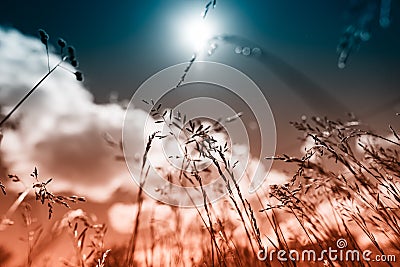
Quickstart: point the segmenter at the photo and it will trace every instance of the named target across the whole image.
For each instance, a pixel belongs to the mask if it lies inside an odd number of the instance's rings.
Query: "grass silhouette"
[[[182,211],[173,208],[173,215],[162,223],[176,227],[158,227],[153,214],[149,223],[150,241],[139,227],[144,224],[143,208],[144,198],[142,187],[146,182],[149,171],[148,157],[154,140],[168,138],[157,131],[149,137],[140,165],[141,180],[136,203],[138,207],[128,241],[113,245],[106,243],[107,225],[93,222],[84,210],[68,210],[56,224],[56,230],[68,232],[72,242],[73,256],[66,255],[61,262],[50,263],[50,266],[98,267],[175,266],[337,266],[337,262],[325,255],[320,262],[279,261],[275,259],[258,260],[259,252],[267,253],[272,250],[284,250],[288,255],[293,248],[299,251],[309,249],[319,252],[337,246],[336,241],[343,238],[347,241],[347,248],[359,250],[368,249],[379,255],[395,255],[400,249],[400,184],[400,140],[398,130],[389,125],[391,136],[387,137],[373,132],[353,117],[343,121],[317,117],[291,123],[310,144],[301,158],[283,154],[266,159],[282,161],[289,165],[297,165],[290,182],[261,188],[252,200],[244,195],[242,185],[237,182],[234,171],[237,163],[230,160],[229,153],[232,149],[227,143],[219,143],[214,136],[222,125],[209,125],[199,120],[186,120],[186,116],[176,111],[164,109],[161,105],[146,101],[153,108],[151,114],[157,123],[170,130],[169,138],[173,139],[183,153],[180,158],[181,168],[177,174],[169,173],[167,177],[183,185],[198,186],[203,202],[203,207],[195,207],[197,220],[192,222],[189,228],[183,228]],[[22,183],[25,189],[18,197],[2,218],[0,231],[8,231],[12,226],[11,216],[21,207],[23,220],[27,233],[25,240],[28,246],[25,266],[44,266],[43,262],[35,261],[35,253],[46,230],[33,226],[32,206],[24,201],[29,192],[34,192],[36,201],[48,208],[48,219],[52,218],[54,204],[69,208],[71,203],[84,202],[83,197],[55,195],[46,187],[58,179],[41,181],[36,167],[31,175],[33,185],[25,185],[18,176],[8,175],[8,182]],[[57,42],[60,49],[60,61],[52,67],[48,61],[48,71],[38,83],[32,88],[0,122],[0,127],[5,125],[10,117],[53,72],[67,62],[75,69],[78,65],[74,48],[69,46],[61,39]],[[213,203],[204,188],[208,172],[197,167],[202,159],[212,162],[211,167],[223,180],[227,195],[221,202]],[[10,257],[8,251],[0,246],[0,267],[6,264]],[[277,71],[284,73],[290,66],[265,53],[264,57],[278,61]],[[39,36],[46,49],[48,59],[48,44],[49,37],[45,31],[39,30]],[[177,86],[183,83],[192,63],[197,59],[194,55]],[[349,263],[354,266],[372,266],[370,262],[360,260]],[[215,7],[216,1],[209,1],[203,13],[204,19],[211,8]],[[82,72],[71,71],[78,81],[83,80]],[[2,194],[7,194],[6,183],[0,183]],[[233,36],[225,36],[226,41],[239,41]],[[302,81],[306,85],[308,80],[293,70]],[[381,262],[388,266],[395,266],[395,262]],[[175,134],[176,130],[182,133],[183,138]],[[191,242],[195,249],[186,247]],[[163,204],[153,203],[157,207]]]

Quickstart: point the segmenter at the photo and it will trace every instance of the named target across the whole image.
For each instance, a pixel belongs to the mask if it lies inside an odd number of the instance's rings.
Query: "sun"
[[[213,35],[212,26],[208,20],[199,17],[192,19],[188,22],[184,24],[184,29],[183,33],[185,41],[191,48],[198,52],[204,49],[210,39]]]

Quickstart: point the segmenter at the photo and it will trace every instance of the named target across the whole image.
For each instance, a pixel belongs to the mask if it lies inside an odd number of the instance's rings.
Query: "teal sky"
[[[352,111],[369,123],[376,123],[377,127],[384,127],[390,122],[381,121],[382,115],[390,121],[399,110],[400,58],[400,5],[398,1],[392,1],[390,28],[380,28],[377,18],[370,24],[371,40],[362,43],[357,51],[353,51],[344,70],[338,69],[336,47],[345,28],[356,21],[362,11],[356,9],[350,12],[351,3],[378,2],[373,0],[341,1],[318,1],[314,0],[292,1],[288,0],[276,1],[231,1],[218,0],[216,8],[210,11],[206,19],[211,32],[215,34],[229,34],[245,40],[250,45],[260,47],[265,54],[272,55],[274,60],[269,57],[255,58],[234,54],[235,44],[220,44],[214,55],[210,57],[205,56],[200,59],[225,63],[242,71],[258,84],[269,101],[277,121],[278,131],[288,133],[288,121],[297,119],[303,114],[343,116],[347,111]],[[26,1],[4,1],[0,13],[0,24],[6,27],[13,27],[29,35],[36,35],[38,28],[46,29],[54,43],[60,35],[76,47],[86,79],[85,84],[94,95],[97,102],[106,102],[112,91],[118,92],[121,98],[129,98],[140,84],[152,75],[169,66],[188,61],[191,57],[194,48],[184,40],[190,32],[191,21],[198,20],[207,2],[199,0],[140,1],[119,1],[115,3],[94,1],[76,1],[60,2],[47,0],[38,2]]]

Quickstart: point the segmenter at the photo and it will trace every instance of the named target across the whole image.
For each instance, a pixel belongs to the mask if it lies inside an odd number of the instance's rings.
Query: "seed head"
[[[77,71],[73,74],[75,74],[77,80],[79,81],[83,81],[83,74],[79,71]]]
[[[79,66],[79,62],[75,59],[74,59],[72,60],[71,61],[71,65],[76,68]]]
[[[58,40],[58,45],[62,48],[64,48],[66,45],[66,41],[64,39],[60,38]]]
[[[68,46],[67,49],[68,54],[70,61],[76,60],[75,59],[75,48],[72,46]]]
[[[49,35],[42,29],[39,29],[38,31],[41,41],[44,45],[47,45],[49,39]]]

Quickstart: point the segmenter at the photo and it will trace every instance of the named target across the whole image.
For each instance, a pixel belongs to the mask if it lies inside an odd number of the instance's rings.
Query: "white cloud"
[[[93,96],[87,91],[82,83],[77,81],[74,75],[62,69],[57,69],[22,106],[11,119],[20,118],[18,130],[6,129],[2,131],[4,135],[1,147],[2,159],[11,172],[27,178],[35,166],[39,169],[40,174],[43,178],[54,177],[51,189],[57,191],[72,191],[98,201],[106,201],[116,189],[122,186],[134,187],[124,162],[115,160],[115,155],[122,153],[105,142],[104,134],[108,134],[118,142],[121,138],[121,131],[125,111],[116,104],[97,105],[93,101]],[[47,71],[47,62],[45,49],[38,39],[25,36],[12,28],[7,30],[0,28],[0,104],[3,108],[3,113],[7,112]],[[138,140],[143,140],[143,129],[139,121],[146,118],[146,112],[139,110],[132,110],[139,123],[129,123]],[[143,144],[138,141],[135,145],[137,153],[141,154],[144,149]],[[60,60],[57,55],[51,54],[50,58],[51,66]]]
[[[62,69],[57,69],[22,106],[12,119],[20,118],[17,130],[5,129],[1,146],[2,160],[13,174],[28,178],[34,167],[38,168],[42,178],[54,177],[54,181],[49,188],[55,192],[70,191],[97,201],[107,201],[118,190],[127,190],[131,192],[137,187],[132,180],[124,162],[115,160],[115,155],[122,155],[118,148],[112,147],[106,142],[104,135],[107,134],[117,141],[121,139],[122,128],[125,111],[115,103],[101,105],[93,103],[93,97],[81,82],[77,82],[74,75]],[[5,113],[47,72],[47,61],[45,49],[37,38],[28,37],[13,29],[4,30],[0,27],[0,105]],[[133,158],[140,163],[145,141],[150,133],[155,130],[156,125],[145,133],[143,129],[147,115],[143,110],[131,109],[128,124],[132,133],[126,140],[133,148]],[[170,164],[166,159],[171,151],[166,151],[165,156],[161,149],[160,140],[155,140],[150,155],[154,167],[162,167]],[[241,160],[235,171],[238,177],[244,170],[249,152],[247,146],[234,144],[233,158]],[[264,168],[259,168],[257,173],[251,170],[256,168],[256,161],[251,159],[248,165],[250,176],[266,174]],[[50,54],[51,66],[60,60],[57,55]],[[155,171],[151,171],[146,183],[153,184]],[[177,147],[167,143],[164,148]],[[227,136],[216,136],[221,141]],[[135,168],[132,172],[140,172]]]

